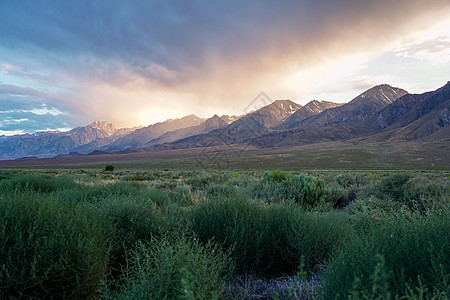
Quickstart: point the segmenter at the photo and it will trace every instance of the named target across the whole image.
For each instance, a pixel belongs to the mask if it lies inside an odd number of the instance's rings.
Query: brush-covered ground
[[[110,171],[91,170],[0,170],[0,299],[342,299],[447,299],[450,294],[450,174],[442,171],[405,171],[261,170],[177,170],[173,169],[119,170]]]

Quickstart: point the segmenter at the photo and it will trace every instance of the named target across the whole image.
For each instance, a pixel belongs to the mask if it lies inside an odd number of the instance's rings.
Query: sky
[[[450,0],[381,0],[215,1],[117,1],[113,0],[97,1],[72,0],[58,1],[14,1],[0,0],[0,135],[24,134],[47,130],[67,130],[99,120],[112,122],[118,128],[149,124],[191,114],[206,118],[216,114],[240,115],[261,91],[273,99],[290,99],[303,105],[314,99],[346,103],[374,85],[385,83],[416,93],[434,90],[450,81]]]

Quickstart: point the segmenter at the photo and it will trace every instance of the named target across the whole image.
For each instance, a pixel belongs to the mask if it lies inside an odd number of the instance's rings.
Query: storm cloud
[[[137,111],[147,108],[148,111],[173,111],[175,115],[194,113],[228,112],[237,106],[242,107],[262,90],[269,91],[273,97],[288,97],[299,98],[313,88],[314,82],[307,82],[304,86],[286,85],[286,78],[293,74],[329,64],[344,57],[388,50],[400,46],[400,42],[415,32],[449,18],[450,6],[448,0],[363,1],[355,0],[331,1],[304,1],[33,1],[0,1],[0,63],[38,71],[21,73],[20,69],[9,69],[9,78],[25,79],[41,84],[37,88],[22,86],[27,95],[46,99],[40,93],[42,89],[56,87],[52,94],[61,101],[52,102],[56,109],[64,110],[62,106],[85,119],[102,118],[128,125],[137,118]],[[1,87],[10,84],[1,77],[0,98],[5,95]],[[17,87],[16,94],[22,91]]]

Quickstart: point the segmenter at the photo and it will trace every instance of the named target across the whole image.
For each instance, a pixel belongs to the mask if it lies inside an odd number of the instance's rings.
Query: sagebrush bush
[[[431,287],[423,284],[420,274],[417,278],[417,283],[411,287],[410,284],[406,284],[406,288],[400,293],[396,292],[394,288],[390,286],[390,282],[393,272],[386,267],[385,260],[383,255],[376,254],[375,258],[377,263],[370,277],[370,284],[369,288],[361,288],[361,281],[358,277],[354,279],[352,287],[348,292],[348,296],[346,299],[356,300],[363,299],[380,299],[378,300],[393,299],[420,300],[426,299],[429,300],[447,300],[448,296],[447,292],[441,289],[435,287]]]
[[[280,169],[274,169],[276,170],[272,170],[270,173],[271,176],[274,181],[283,181],[287,179],[288,178],[288,174],[284,171]]]
[[[385,219],[378,220],[370,218],[366,220],[364,227],[360,227],[356,236],[347,243],[343,243],[327,267],[323,277],[325,294],[325,298],[334,298],[337,294],[339,299],[347,299],[347,294],[351,289],[355,279],[358,278],[360,290],[370,290],[372,283],[371,276],[377,264],[376,255],[383,256],[386,268],[393,272],[387,283],[392,295],[403,295],[411,287],[415,287],[423,284],[433,289],[449,294],[450,266],[448,262],[450,258],[450,236],[446,233],[450,232],[450,220],[446,217],[431,217],[426,219],[422,218],[412,221],[401,221]],[[432,294],[434,290],[427,290],[426,294]],[[418,282],[419,275],[422,282]]]
[[[105,278],[109,253],[109,245],[108,238],[110,233],[109,226],[95,215],[88,206],[74,206],[32,193],[24,191],[21,195],[5,196],[0,197],[0,299],[22,299],[26,298],[43,299],[88,299],[98,297],[102,282]]]
[[[162,208],[157,205],[154,200],[134,197],[110,197],[107,201],[97,204],[98,214],[113,224],[115,229],[114,234],[113,245],[110,262],[110,267],[113,272],[112,276],[118,276],[125,264],[125,252],[133,248],[138,241],[146,242],[150,240],[152,236],[159,236],[162,230],[169,231],[175,231],[182,230],[183,218],[178,212],[179,208],[170,206],[171,210],[169,214],[168,207]]]
[[[104,171],[107,172],[113,172],[115,168],[113,165],[106,165]]]
[[[202,173],[202,174],[195,176],[194,176],[187,178],[185,182],[191,186],[194,190],[197,190],[202,189],[210,184],[215,183],[220,183],[222,179],[220,174],[212,173],[208,173],[206,174]]]
[[[280,174],[276,180],[272,173],[266,172],[260,182],[255,184],[251,190],[251,195],[255,197],[266,201],[270,203],[275,202],[279,202],[294,201],[306,207],[314,207],[318,205],[322,205],[328,203],[331,207],[341,201],[345,201],[348,195],[346,191],[342,189],[330,187],[327,187],[323,179],[316,177],[304,174],[293,176],[287,176],[284,180]]]
[[[239,192],[238,191],[234,186],[227,184],[211,184],[205,188],[204,191],[205,196],[214,198],[219,197],[230,197],[235,195]]]
[[[181,235],[177,236],[164,235],[158,238],[154,237],[147,242],[138,242],[135,248],[128,252],[128,261],[122,284],[117,288],[117,292],[111,292],[105,295],[104,299],[217,299],[222,297],[226,281],[231,278],[233,271],[233,261],[229,258],[229,254],[223,251],[211,242],[202,245],[194,236]]]
[[[351,186],[356,184],[356,176],[352,174],[345,173],[345,174],[338,175],[336,178],[336,182],[341,186],[344,188],[348,188]]]
[[[425,177],[410,178],[412,176],[405,174],[395,174],[385,178],[380,182],[369,185],[362,189],[361,194],[359,198],[363,200],[365,199],[376,198],[387,204],[390,203],[390,205],[377,205],[376,209],[390,209],[386,213],[390,215],[398,211],[396,203],[398,203],[405,206],[409,214],[418,214],[423,216],[431,214],[442,214],[442,210],[448,210],[448,198],[450,194],[450,186],[446,182],[439,183],[431,182]]]
[[[2,170],[0,170],[0,180],[2,180],[10,178],[11,175],[7,172]]]
[[[19,193],[25,191],[32,191],[42,193],[48,193],[64,189],[68,189],[72,188],[76,186],[74,182],[70,178],[64,177],[55,177],[40,175],[17,175],[1,181],[0,182],[0,191],[4,193],[13,192]]]
[[[324,262],[334,247],[347,237],[351,229],[345,219],[331,214],[317,214],[304,212],[298,205],[280,204],[268,205],[242,197],[234,197],[209,199],[202,201],[191,209],[193,230],[203,242],[213,240],[228,249],[233,249],[232,255],[235,260],[239,272],[248,272],[271,276],[295,272],[303,255],[309,268]]]

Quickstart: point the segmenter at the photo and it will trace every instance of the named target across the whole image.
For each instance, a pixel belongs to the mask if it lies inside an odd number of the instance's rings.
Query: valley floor
[[[107,164],[112,164],[120,168],[210,168],[217,169],[238,168],[247,169],[270,168],[317,168],[376,169],[427,169],[446,170],[450,169],[450,147],[449,142],[418,143],[414,142],[392,143],[360,143],[354,141],[350,142],[328,142],[285,148],[257,148],[244,145],[237,145],[171,150],[143,150],[127,153],[121,153],[38,159],[39,158],[30,158],[0,161],[0,168],[24,168],[28,167],[37,168],[97,168]]]

